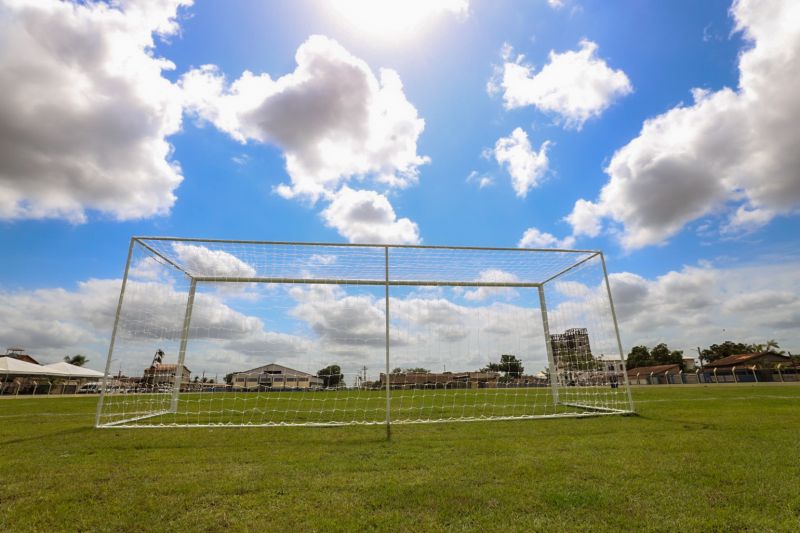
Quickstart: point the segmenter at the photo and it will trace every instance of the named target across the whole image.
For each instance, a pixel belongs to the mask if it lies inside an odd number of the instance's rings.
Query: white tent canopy
[[[52,370],[58,372],[58,375],[61,375],[78,378],[101,378],[105,375],[101,372],[71,364],[66,362],[60,362],[46,365],[43,368]]]
[[[59,370],[38,365],[19,360],[9,357],[0,357],[0,375],[19,375],[23,376],[32,375],[57,376],[64,377],[66,374]]]

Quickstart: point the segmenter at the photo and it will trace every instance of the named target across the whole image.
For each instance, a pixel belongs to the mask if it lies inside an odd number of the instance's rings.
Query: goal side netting
[[[240,426],[391,424],[611,415],[633,413],[618,330],[602,254],[594,251],[248,242],[136,237],[131,240],[97,411],[97,427]]]

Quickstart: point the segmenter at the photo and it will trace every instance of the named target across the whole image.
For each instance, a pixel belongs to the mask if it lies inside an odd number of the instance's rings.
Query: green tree
[[[229,373],[224,376],[224,380],[226,384],[231,385],[233,381],[233,373]]]
[[[782,355],[786,354],[784,350],[779,350],[780,348],[779,343],[774,339],[772,339],[767,341],[765,345],[765,351],[771,351],[778,354]]]
[[[626,368],[629,369],[651,366],[673,364],[678,364],[683,369],[683,350],[670,350],[666,343],[661,343],[650,349],[643,345],[635,346],[628,355],[626,359]]]
[[[82,367],[89,361],[83,354],[77,354],[73,356],[65,356],[64,361],[68,363],[73,365]]]
[[[629,369],[654,365],[653,359],[647,347],[643,345],[639,345],[632,348],[626,359],[626,368]]]
[[[502,354],[499,363],[490,363],[481,370],[484,371],[502,372],[505,378],[515,378],[521,376],[523,373],[524,369],[522,365],[522,361],[517,359],[515,355],[509,354]]]
[[[737,343],[730,341],[726,341],[721,344],[713,344],[708,348],[701,351],[700,358],[707,363],[733,355],[752,353],[757,351],[758,346],[742,343]]]
[[[323,386],[326,388],[338,386],[343,380],[343,374],[341,373],[341,369],[339,365],[333,364],[335,365],[330,365],[318,371],[316,375],[323,380]]]
[[[391,372],[391,374],[399,374],[403,373],[403,369],[399,367],[395,367]]]
[[[656,365],[675,364],[679,364],[683,370],[683,350],[677,350],[671,351],[665,343],[660,343],[651,350],[650,354],[653,360]]]
[[[416,367],[412,368],[409,368],[405,369],[405,372],[410,373],[430,373],[430,370],[422,367]]]

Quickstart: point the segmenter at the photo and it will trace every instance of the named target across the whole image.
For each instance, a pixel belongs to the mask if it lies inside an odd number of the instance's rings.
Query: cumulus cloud
[[[575,243],[575,237],[568,236],[563,239],[559,239],[553,235],[549,233],[541,231],[535,227],[531,227],[526,230],[518,243],[518,247],[525,248],[571,248]]]
[[[503,297],[508,299],[512,299],[517,296],[517,291],[510,287],[478,287],[472,290],[463,291],[463,297],[469,301],[481,301],[493,297]],[[515,274],[499,269],[494,268],[482,270],[476,281],[491,283],[512,283],[519,282],[518,278]]]
[[[503,49],[504,65],[497,71],[495,80],[489,81],[490,92],[502,91],[504,104],[507,110],[532,105],[544,113],[553,113],[566,128],[581,129],[587,120],[598,117],[616,100],[632,92],[632,86],[624,71],[610,68],[605,61],[597,56],[598,44],[585,39],[580,42],[578,50],[559,53],[551,50],[547,64],[537,73],[532,65],[526,63],[523,55],[512,58],[512,48],[506,44]]]
[[[602,232],[602,224],[603,208],[595,203],[582,199],[576,201],[571,213],[564,218],[572,227],[574,235],[585,235],[591,237],[596,237]]]
[[[417,154],[417,140],[424,127],[424,120],[419,117],[415,108],[406,98],[399,75],[392,69],[381,69],[378,78],[364,61],[354,56],[332,39],[315,34],[307,39],[296,51],[297,67],[293,72],[275,79],[266,74],[257,75],[247,71],[230,85],[216,66],[207,65],[184,74],[181,79],[187,107],[196,116],[211,123],[241,142],[252,141],[276,144],[282,149],[291,183],[279,185],[277,192],[287,198],[300,197],[315,201],[321,197],[331,197],[339,186],[351,179],[369,176],[388,187],[402,188],[417,182],[419,166],[427,162],[427,158]]]
[[[611,274],[609,277],[622,333],[628,345],[667,342],[685,350],[690,357],[695,347],[728,340],[762,343],[769,338],[777,338],[783,346],[791,348],[800,341],[796,329],[800,315],[800,286],[795,275],[797,264],[748,266],[732,268],[688,267],[650,279],[628,272]]]
[[[95,210],[123,220],[167,214],[176,200],[174,192],[182,180],[181,169],[173,159],[167,137],[180,130],[182,110],[181,90],[163,76],[163,71],[175,68],[171,62],[153,55],[153,33],[166,37],[178,31],[176,16],[179,6],[191,4],[191,0],[166,0],[159,2],[134,0],[122,3],[88,2],[63,2],[55,0],[17,1],[0,1],[0,219],[62,218],[76,223],[86,221],[86,210]]]
[[[355,190],[345,186],[337,192],[330,204],[321,214],[327,226],[334,228],[352,243],[380,243],[403,244],[418,244],[420,240],[417,224],[406,218],[398,218],[391,204],[385,196],[374,191],[364,190]]]
[[[233,254],[220,250],[212,250],[204,246],[176,242],[171,245],[183,265],[193,276],[218,276],[242,278],[252,277],[256,276],[256,269]]]
[[[90,357],[92,367],[102,370],[114,319],[121,281],[110,279],[93,279],[79,283],[75,291],[58,288],[29,291],[0,291],[0,343],[6,346],[23,346],[31,353],[42,356],[44,360],[55,361],[67,354],[82,353]],[[177,343],[181,335],[187,300],[187,292],[165,281],[140,281],[129,278],[117,339],[116,352],[119,361],[125,361],[127,372],[141,372],[156,348],[164,348],[173,359],[177,354]],[[285,357],[294,355],[307,348],[310,341],[305,338],[267,330],[262,319],[236,310],[214,294],[198,292],[195,299],[191,325],[191,361],[201,365],[214,353],[280,353]],[[219,366],[220,371],[232,368]]]
[[[508,302],[492,302],[487,305],[475,306],[460,305],[442,296],[440,291],[414,291],[391,298],[391,340],[393,366],[439,368],[445,364],[449,370],[474,370],[503,353],[516,353],[529,362],[545,360],[540,317],[538,307],[526,307]],[[331,286],[319,285],[306,288],[296,287],[289,291],[296,304],[289,312],[292,316],[308,324],[318,342],[317,347],[333,354],[349,368],[365,364],[382,366],[385,337],[385,300],[368,289],[345,289]]]
[[[595,202],[580,200],[569,218],[576,234],[597,234],[603,221],[611,221],[622,226],[621,241],[626,248],[637,248],[664,242],[690,222],[708,214],[723,212],[728,216],[721,229],[725,232],[757,229],[778,215],[795,213],[800,202],[800,153],[796,148],[800,143],[800,97],[796,87],[795,73],[800,69],[800,26],[791,22],[800,19],[800,5],[790,0],[769,2],[742,0],[734,3],[731,11],[738,29],[751,44],[739,57],[739,83],[737,88],[724,88],[717,91],[693,89],[693,103],[678,106],[645,122],[638,136],[615,153],[606,169],[609,179]]]
[[[303,337],[271,331],[261,330],[251,335],[244,336],[231,340],[224,345],[226,349],[255,357],[254,361],[270,361],[275,362],[298,357],[307,353],[313,346],[312,340]]]
[[[538,151],[533,149],[525,131],[518,127],[507,137],[503,137],[497,140],[494,150],[494,157],[500,165],[504,165],[511,177],[512,185],[518,197],[525,198],[529,190],[535,188],[548,170],[549,163],[547,152],[552,143],[548,141],[543,142]]]
[[[348,294],[341,288],[331,285],[316,285],[306,289],[295,287],[289,291],[297,304],[290,312],[293,317],[300,319],[307,323],[320,341],[332,351],[379,347],[385,345],[385,312],[381,300],[370,294]]]
[[[609,278],[624,349],[629,351],[632,346],[642,344],[650,346],[666,341],[672,349],[683,349],[687,357],[695,356],[696,348],[728,340],[752,343],[763,343],[769,339],[777,339],[782,347],[794,351],[800,340],[796,327],[800,318],[800,282],[795,274],[798,267],[797,262],[786,264],[754,264],[720,268],[707,264],[701,267],[689,266],[650,278],[629,272],[610,273]],[[601,275],[586,276],[580,269],[553,283],[553,290],[548,291],[548,308],[551,330],[561,330],[571,327],[589,327],[593,347],[606,353],[617,353],[616,339],[608,310],[607,291]]]

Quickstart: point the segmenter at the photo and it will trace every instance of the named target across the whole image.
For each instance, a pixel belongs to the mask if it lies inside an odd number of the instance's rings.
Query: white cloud
[[[538,307],[525,307],[497,301],[483,306],[466,306],[457,304],[434,291],[425,297],[419,291],[391,298],[391,312],[392,366],[440,368],[445,364],[448,370],[476,369],[503,353],[516,353],[533,365],[544,362],[545,355]],[[385,302],[378,291],[371,294],[358,289],[319,285],[306,288],[295,287],[289,292],[298,304],[290,311],[292,316],[307,323],[317,337],[319,348],[334,354],[350,369],[365,364],[371,367],[383,363],[385,336]],[[496,280],[497,275],[486,275]]]
[[[547,0],[548,5],[552,8],[556,9],[560,9],[564,6],[565,0]]]
[[[575,238],[569,235],[563,239],[559,239],[549,233],[541,231],[534,227],[531,227],[526,230],[518,243],[518,247],[525,248],[571,248],[575,243]]]
[[[320,342],[333,352],[341,350],[377,347],[385,345],[385,319],[384,308],[380,300],[369,294],[347,294],[343,289],[330,285],[315,285],[307,289],[295,287],[290,290],[291,295],[298,304],[289,312],[294,317],[302,320],[308,324]]]
[[[518,127],[507,137],[503,137],[497,140],[494,150],[494,156],[499,164],[504,165],[511,177],[512,185],[518,197],[525,198],[529,190],[537,186],[548,169],[549,162],[547,152],[552,143],[548,141],[543,142],[538,151],[533,150],[526,132]]]
[[[309,259],[309,263],[313,265],[322,265],[326,266],[335,264],[337,261],[337,256],[328,254],[312,254]]]
[[[420,242],[417,224],[406,218],[398,218],[387,197],[374,191],[362,190],[353,190],[346,186],[337,192],[329,206],[321,213],[326,225],[335,229],[352,243],[369,243],[416,244]]]
[[[493,297],[503,297],[507,299],[511,299],[517,296],[517,291],[510,287],[478,287],[472,290],[468,290],[463,293],[463,297],[469,301],[481,301]],[[487,269],[481,271],[479,277],[476,281],[480,282],[501,283],[512,283],[520,281],[515,274],[499,269]]]
[[[153,55],[153,33],[166,37],[179,31],[175,17],[179,6],[191,4],[191,0],[135,1],[108,4],[103,2],[62,2],[54,0],[4,1],[0,7],[0,219],[62,218],[76,223],[86,221],[86,210],[95,210],[123,220],[167,214],[176,200],[174,192],[183,179],[178,164],[172,160],[168,136],[180,131],[182,104],[179,88],[161,75],[163,71],[175,68],[171,62]]]
[[[696,346],[706,346],[726,340],[762,343],[771,338],[777,338],[782,346],[791,350],[800,342],[796,329],[800,319],[800,287],[796,275],[797,264],[748,266],[727,268],[698,267],[685,267],[650,280],[631,273],[616,273],[609,276],[622,334],[628,350],[632,345],[665,342],[685,350],[688,356],[694,356]]]
[[[796,275],[798,263],[784,264],[757,264],[719,268],[707,264],[701,267],[687,266],[650,279],[631,272],[611,273],[609,278],[624,349],[629,351],[632,346],[641,344],[652,346],[665,341],[672,349],[683,349],[687,357],[696,357],[696,348],[728,340],[751,343],[762,343],[769,339],[777,339],[783,348],[795,351],[800,341],[797,326],[800,321],[800,282]],[[551,330],[559,323],[564,327],[588,324],[594,339],[592,344],[605,345],[606,354],[616,352],[612,323],[607,307],[606,288],[596,276],[590,281],[577,270],[574,275],[567,275],[565,281],[556,281],[548,299]]]
[[[616,152],[606,169],[609,179],[596,202],[584,202],[571,217],[591,206],[596,230],[601,218],[621,224],[621,243],[629,249],[662,243],[678,232],[688,223],[705,215],[723,212],[731,217],[723,224],[722,231],[749,230],[762,226],[778,215],[795,213],[800,203],[800,181],[797,170],[800,166],[800,130],[796,127],[800,116],[800,93],[796,88],[796,74],[800,69],[800,26],[793,22],[800,19],[800,4],[791,0],[764,2],[744,0],[733,3],[732,12],[737,28],[752,45],[741,53],[739,60],[739,83],[736,89],[726,88],[713,92],[694,88],[692,104],[678,106],[645,122],[638,136]],[[590,233],[580,226],[575,226],[575,234]]]
[[[588,40],[581,40],[579,50],[560,53],[553,51],[549,52],[549,61],[538,73],[534,73],[534,67],[526,63],[524,56],[520,55],[512,60],[510,47],[504,47],[503,53],[505,64],[496,74],[501,78],[490,82],[490,92],[502,89],[505,108],[512,109],[532,105],[541,111],[556,114],[567,128],[581,129],[587,120],[600,116],[615,100],[632,92],[630,81],[623,71],[610,68],[603,59],[597,57],[597,44]]]
[[[478,171],[472,170],[466,179],[466,183],[477,183],[479,190],[494,184],[494,178],[491,176],[477,172]]]
[[[31,353],[50,361],[58,360],[65,354],[82,353],[90,356],[92,367],[102,370],[119,296],[120,280],[92,279],[79,283],[75,291],[56,288],[31,291],[0,291],[0,344],[7,346],[23,346]],[[129,279],[126,289],[123,312],[117,339],[118,352],[132,354],[137,364],[145,364],[153,352],[136,349],[142,343],[165,348],[172,342],[171,358],[176,355],[176,341],[180,338],[187,299],[187,292],[166,282],[140,281]],[[191,342],[212,341],[216,350],[261,344],[265,347],[277,343],[283,350],[289,340],[300,347],[306,340],[266,331],[261,319],[235,310],[214,294],[197,292],[191,323]],[[195,362],[204,355],[194,350],[193,355]]]
[[[236,256],[221,250],[212,250],[204,246],[187,244],[176,242],[171,245],[183,265],[193,276],[220,276],[240,278],[255,277],[256,269]]]
[[[291,183],[278,186],[277,192],[286,198],[301,197],[315,201],[321,197],[330,198],[341,185],[352,179],[367,176],[388,187],[403,188],[418,181],[418,166],[428,162],[427,158],[417,154],[417,140],[425,125],[414,107],[406,98],[399,75],[392,69],[382,69],[378,78],[364,61],[352,55],[334,40],[316,34],[308,38],[296,51],[297,68],[291,73],[273,80],[268,74],[256,75],[248,71],[230,85],[215,66],[209,65],[187,72],[181,79],[188,109],[200,118],[210,122],[242,143],[250,140],[277,145],[283,150]]]
[[[586,235],[590,237],[595,237],[599,235],[602,230],[602,221],[603,211],[601,207],[594,203],[583,199],[580,199],[576,201],[572,211],[568,216],[564,218],[572,226],[574,235]]]
[[[735,295],[727,301],[724,306],[726,311],[735,312],[745,312],[743,311],[755,312],[772,311],[787,305],[800,306],[800,295],[787,290],[780,290],[764,289]]]
[[[266,361],[274,362],[282,361],[304,355],[314,346],[310,339],[288,334],[262,330],[250,335],[239,337],[228,342],[224,345],[226,349],[253,357],[252,361],[262,364]],[[228,361],[228,369],[232,368],[230,361]]]

